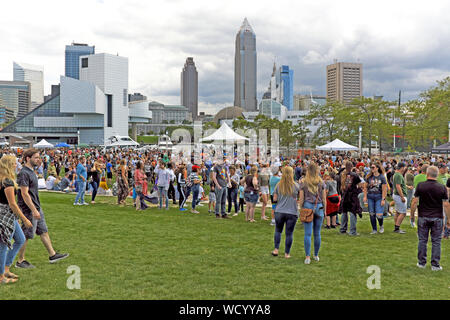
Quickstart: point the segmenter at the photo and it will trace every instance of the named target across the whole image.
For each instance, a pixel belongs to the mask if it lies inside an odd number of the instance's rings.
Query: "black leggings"
[[[186,201],[185,190],[185,188],[181,186],[179,185],[181,184],[177,184],[177,189],[179,193],[179,208],[182,208],[184,205]]]
[[[285,254],[289,254],[290,250],[293,240],[293,234],[294,230],[297,220],[297,216],[292,214],[280,213],[275,213],[275,220],[276,224],[275,228],[274,243],[276,249],[279,249],[280,244],[281,240],[281,234],[283,230],[285,224],[286,224],[285,235],[286,233],[285,246]]]

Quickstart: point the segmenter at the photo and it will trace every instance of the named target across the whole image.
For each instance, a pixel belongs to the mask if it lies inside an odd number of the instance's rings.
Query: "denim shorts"
[[[246,202],[256,204],[258,200],[259,197],[257,192],[246,192],[245,191],[244,196]]]
[[[402,214],[406,214],[407,208],[407,201],[403,202],[401,201],[401,197],[398,195],[393,195],[393,199],[395,202],[395,209],[398,213]],[[405,198],[406,200],[406,197]]]
[[[33,217],[31,212],[29,213],[24,213],[25,217],[31,222],[32,222],[32,227],[28,228],[25,227],[25,225],[22,225],[22,229],[27,240],[28,239],[32,239],[34,238],[34,234],[41,235],[48,232],[48,229],[46,223],[44,214],[41,208],[40,210],[40,220],[36,219]]]

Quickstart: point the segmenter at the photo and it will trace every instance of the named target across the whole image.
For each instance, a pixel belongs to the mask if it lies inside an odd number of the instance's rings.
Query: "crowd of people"
[[[419,237],[418,267],[426,264],[426,243],[429,234],[424,231],[430,229],[433,247],[432,268],[439,269],[440,244],[441,238],[449,239],[448,204],[450,159],[439,157],[412,157],[401,159],[394,157],[353,156],[349,153],[319,153],[302,158],[298,157],[267,159],[257,158],[251,161],[247,154],[241,161],[237,156],[205,157],[196,162],[193,154],[188,157],[155,150],[82,148],[78,149],[61,148],[42,151],[31,149],[19,151],[6,148],[1,150],[0,169],[0,283],[14,283],[18,277],[9,270],[15,255],[19,255],[16,267],[28,268],[33,267],[24,257],[27,241],[36,234],[40,236],[52,263],[68,256],[54,251],[49,236],[39,198],[38,189],[76,193],[73,205],[94,205],[97,194],[117,196],[117,205],[126,207],[129,196],[137,210],[169,210],[171,200],[181,213],[188,211],[187,199],[190,199],[190,213],[199,214],[198,207],[208,200],[208,212],[218,219],[228,219],[243,214],[246,222],[256,223],[255,210],[260,203],[260,219],[275,227],[273,256],[278,256],[282,233],[285,229],[285,257],[289,259],[296,223],[300,220],[304,227],[305,264],[311,264],[311,239],[314,234],[313,260],[319,261],[322,229],[338,229],[341,234],[358,237],[357,226],[363,212],[369,212],[372,234],[384,233],[384,219],[393,215],[395,233],[403,234],[402,223],[409,209],[410,227],[416,228],[415,209],[419,208],[417,224]],[[312,212],[312,219],[303,218],[302,212]],[[91,194],[91,202],[86,201],[86,192]],[[18,218],[23,222],[19,227]]]

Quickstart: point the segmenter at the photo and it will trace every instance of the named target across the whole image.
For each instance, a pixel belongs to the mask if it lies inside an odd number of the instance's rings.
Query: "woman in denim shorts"
[[[258,200],[259,196],[258,176],[257,175],[258,168],[256,166],[252,166],[250,170],[250,174],[245,177],[245,182],[244,197],[246,204],[246,212],[245,210],[246,221],[255,222],[254,217],[255,206]]]

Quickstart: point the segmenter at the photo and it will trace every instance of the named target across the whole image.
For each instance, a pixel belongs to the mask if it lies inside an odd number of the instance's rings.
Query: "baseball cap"
[[[403,162],[399,162],[397,165],[397,169],[400,169],[406,167],[406,164]]]

